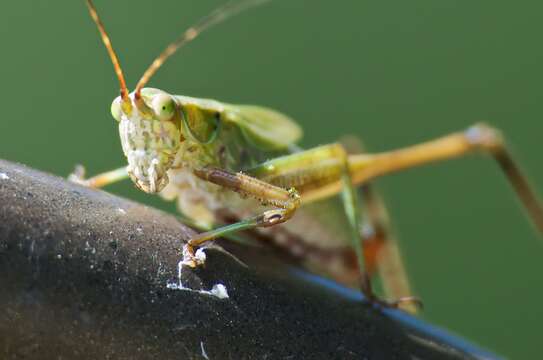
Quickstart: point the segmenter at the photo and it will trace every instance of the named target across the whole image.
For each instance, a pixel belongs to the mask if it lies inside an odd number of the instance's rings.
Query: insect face
[[[128,161],[128,174],[138,188],[149,193],[160,192],[168,183],[167,172],[172,164],[181,142],[180,120],[175,101],[169,94],[152,89],[143,89],[141,98],[137,100],[133,93],[129,96],[132,104],[127,112],[123,106],[123,101],[120,96],[113,101],[111,109],[113,117],[119,122],[119,132],[123,151]]]

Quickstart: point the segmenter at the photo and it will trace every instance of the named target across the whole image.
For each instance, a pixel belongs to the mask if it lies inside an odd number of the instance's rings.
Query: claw
[[[365,296],[367,302],[373,305],[377,305],[384,308],[392,308],[404,310],[411,313],[413,312],[405,309],[402,309],[402,305],[406,304],[407,305],[411,304],[416,306],[419,310],[425,308],[421,299],[417,297],[411,296],[402,297],[396,300],[390,301],[379,298],[373,291],[370,278],[367,273],[363,275],[362,287],[361,285],[362,292]]]
[[[206,257],[205,253],[202,248],[197,249],[194,253],[194,248],[189,244],[185,244],[183,247],[183,256],[182,265],[186,265],[192,268],[205,264]]]
[[[400,307],[404,304],[410,304],[415,305],[418,309],[422,310],[424,307],[424,305],[421,299],[417,297],[411,296],[405,296],[407,297],[402,297],[396,300],[391,302],[387,302],[389,305],[389,307],[398,308],[402,308]]]
[[[413,296],[402,297],[396,300],[392,301],[385,300],[378,297],[373,293],[370,294],[364,293],[366,297],[368,303],[372,304],[377,305],[384,308],[391,308],[403,310],[401,305],[415,305],[418,309],[422,310],[424,307],[423,303],[421,299]],[[409,313],[410,311],[405,310]]]

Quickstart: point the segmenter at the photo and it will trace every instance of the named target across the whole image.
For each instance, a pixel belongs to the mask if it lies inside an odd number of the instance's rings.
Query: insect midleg
[[[100,188],[116,182],[118,182],[128,178],[127,166],[125,166],[109,171],[99,174],[87,179],[84,178],[85,174],[85,170],[83,166],[77,166],[75,170],[68,178],[71,181],[93,188]]]
[[[248,170],[249,173],[273,184],[284,187],[294,186],[301,194],[303,203],[322,199],[337,190],[341,193],[345,210],[350,226],[351,245],[357,256],[358,265],[361,273],[361,289],[370,300],[385,303],[376,297],[371,288],[370,278],[375,272],[378,261],[384,261],[383,267],[379,267],[379,271],[383,270],[384,282],[394,289],[392,295],[398,295],[393,303],[386,303],[395,306],[401,304],[405,309],[414,312],[416,299],[405,295],[410,294],[407,278],[397,248],[393,239],[389,239],[388,222],[385,218],[384,206],[369,184],[365,184],[361,190],[361,196],[368,211],[368,216],[360,217],[359,194],[353,184],[349,163],[349,157],[341,144],[330,144],[272,160]],[[372,234],[361,234],[361,219],[365,219],[372,229]],[[380,245],[378,249],[372,245]],[[388,245],[388,239],[393,243]],[[373,235],[378,234],[378,239]],[[328,188],[333,190],[321,190]]]
[[[371,271],[370,264],[366,262],[369,258],[368,248],[363,246],[364,237],[361,242],[360,236],[361,224],[361,215],[358,194],[352,181],[352,178],[349,170],[347,156],[344,161],[344,169],[342,172],[342,182],[343,188],[341,193],[346,214],[350,224],[352,246],[356,253],[361,276],[361,289],[369,301],[379,303],[386,306],[398,307],[403,304],[412,305],[417,304],[421,304],[420,300],[414,297],[409,296],[396,298],[391,302],[381,300],[374,294],[371,282]],[[387,260],[394,260],[390,258]]]
[[[361,187],[360,192],[364,208],[363,225],[361,233],[365,267],[366,271],[362,280],[362,285],[367,289],[363,291],[367,294],[372,294],[371,278],[377,274],[381,280],[386,298],[394,299],[396,305],[411,313],[416,313],[421,305],[420,300],[412,296],[410,285],[398,244],[392,231],[387,209],[381,196],[371,183],[366,183]]]
[[[386,299],[396,299],[402,309],[411,313],[416,313],[421,305],[419,300],[411,296],[412,292],[407,274],[402,258],[399,246],[393,230],[387,208],[384,200],[373,183],[367,182],[360,187],[359,192],[363,205],[362,227],[361,234],[365,267],[365,278],[362,285],[366,287],[365,293],[372,292],[371,279],[376,275],[380,278]],[[366,152],[362,142],[354,136],[345,136],[341,142],[350,154]]]
[[[361,232],[361,213],[358,192],[357,192],[353,183],[351,174],[349,170],[347,153],[345,151],[341,151],[341,181],[342,187],[341,196],[344,208],[350,227],[350,235],[351,245],[355,252],[357,259],[359,269],[361,273],[366,273],[363,249],[361,245],[360,230]]]

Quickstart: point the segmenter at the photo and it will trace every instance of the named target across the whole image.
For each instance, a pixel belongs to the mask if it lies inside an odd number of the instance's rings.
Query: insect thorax
[[[193,170],[204,167],[215,167],[234,172],[241,171],[265,159],[266,155],[253,148],[246,140],[237,127],[225,125],[217,139],[211,144],[201,144],[187,139],[181,142],[178,152],[168,173],[169,183],[159,195],[168,200],[176,200],[178,207],[182,214],[205,226],[216,223],[215,213],[219,210],[227,207],[234,212],[242,211],[249,206],[254,206],[253,200],[240,198],[238,194],[203,180],[194,175]]]

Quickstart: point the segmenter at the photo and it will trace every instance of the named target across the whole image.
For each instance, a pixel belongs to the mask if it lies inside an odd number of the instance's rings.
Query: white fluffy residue
[[[195,253],[195,257],[198,262],[204,263],[206,260],[206,255],[202,248],[198,248]]]
[[[226,287],[222,284],[215,284],[211,290],[197,290],[186,287],[180,282],[175,282],[167,283],[166,286],[169,289],[174,290],[178,290],[194,292],[204,295],[207,295],[215,297],[219,299],[228,299],[229,297]]]
[[[222,284],[215,284],[212,288],[209,293],[220,299],[225,299],[229,298],[229,296],[226,287]]]
[[[6,173],[0,172],[0,180],[8,180],[10,179],[8,175]]]
[[[210,360],[205,350],[203,341],[200,342],[201,352],[202,356],[207,360]]]
[[[166,284],[166,288],[173,290],[181,290],[195,292],[202,294],[207,295],[213,296],[219,299],[228,299],[229,295],[227,289],[225,285],[219,283],[214,285],[211,290],[197,290],[186,287],[183,285],[181,279],[183,266],[185,262],[184,258],[178,264],[178,282],[170,282]],[[206,257],[205,253],[202,249],[198,249],[194,256],[201,264],[205,261]]]
[[[124,209],[120,208],[119,209],[118,207],[117,212],[123,215],[127,214],[126,213],[126,211]]]

